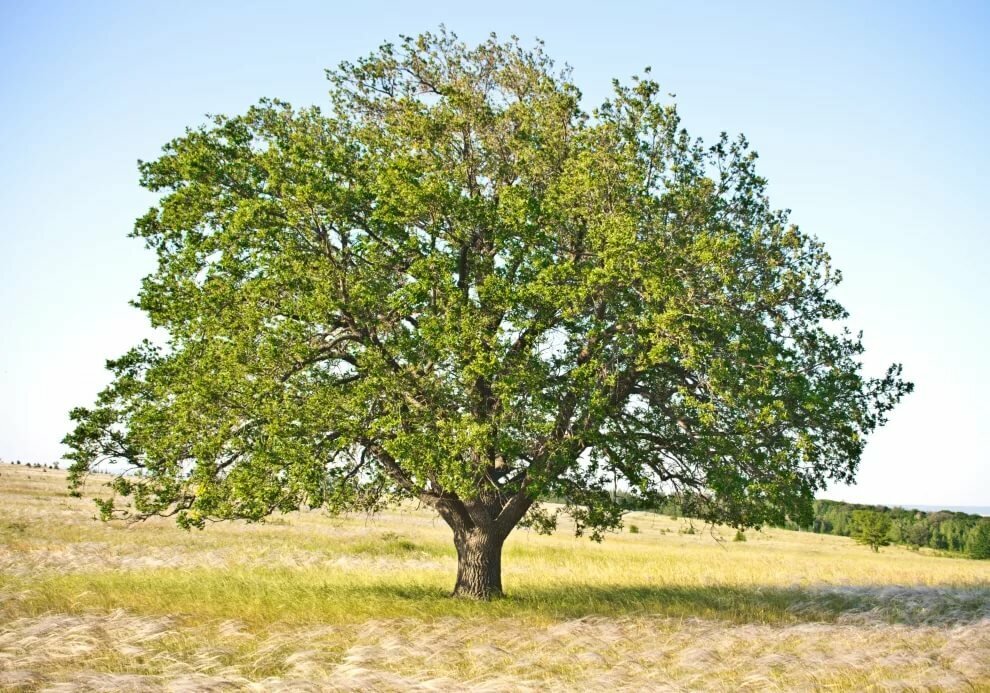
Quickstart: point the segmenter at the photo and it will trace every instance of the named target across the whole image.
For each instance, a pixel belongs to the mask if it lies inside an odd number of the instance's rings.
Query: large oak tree
[[[77,428],[67,436],[74,484],[103,460],[121,464],[116,500],[100,502],[105,516],[175,515],[183,526],[202,526],[208,519],[261,518],[303,506],[342,511],[413,498],[435,509],[451,528],[459,558],[455,594],[484,598],[501,594],[501,545],[523,516],[546,523],[533,503],[550,497],[566,502],[581,533],[618,527],[625,499],[652,501],[673,495],[694,516],[744,527],[808,516],[813,495],[830,480],[852,481],[867,436],[910,388],[895,365],[877,379],[862,375],[860,338],[842,325],[848,314],[829,294],[840,278],[821,244],[771,207],[745,138],[721,138],[710,146],[690,137],[652,79],[633,79],[593,112],[583,111],[580,92],[541,49],[491,39],[474,48],[443,31],[409,38],[328,73],[332,106],[328,112],[265,99],[239,117],[221,116],[169,143],[158,160],[140,163],[141,183],[162,197],[133,230],[158,257],[157,271],[145,278],[136,303],[168,337],[162,345],[144,343],[108,365],[115,378],[93,406],[71,412]]]

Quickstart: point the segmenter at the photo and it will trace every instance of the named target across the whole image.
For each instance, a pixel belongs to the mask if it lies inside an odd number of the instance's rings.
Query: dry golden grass
[[[561,532],[549,538],[518,531],[506,547],[504,581],[509,598],[485,605],[449,598],[456,560],[446,527],[426,511],[406,509],[376,517],[329,518],[317,513],[293,514],[263,525],[221,524],[187,534],[164,520],[129,526],[95,522],[92,502],[66,497],[63,473],[3,465],[0,469],[0,690],[461,690],[595,689],[632,690],[990,690],[990,563],[934,556],[892,547],[877,555],[847,539],[776,530],[750,534],[747,542],[716,541],[727,529],[681,534],[688,522],[641,513],[627,519],[641,532],[616,534],[599,546]]]

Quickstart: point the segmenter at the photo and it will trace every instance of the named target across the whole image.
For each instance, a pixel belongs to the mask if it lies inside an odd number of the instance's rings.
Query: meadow
[[[279,516],[264,524],[220,523],[187,533],[165,519],[131,525],[99,522],[91,499],[67,496],[64,472],[0,464],[0,690],[92,691],[352,690],[770,690],[990,690],[990,563],[889,546],[877,554],[847,538],[771,529],[746,532],[747,542],[732,541],[735,531],[648,513],[628,515],[625,529],[599,544],[576,538],[564,526],[552,537],[517,529],[507,544],[502,566],[507,598],[483,604],[449,598],[457,563],[447,527],[426,509],[405,507],[375,516],[329,517],[317,511]],[[93,477],[86,493],[98,493],[104,479]]]

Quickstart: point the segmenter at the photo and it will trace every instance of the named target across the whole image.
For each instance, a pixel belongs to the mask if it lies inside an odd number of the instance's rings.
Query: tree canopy
[[[892,525],[890,517],[886,514],[868,510],[857,510],[853,512],[854,538],[858,543],[869,546],[875,552],[879,552],[879,547],[888,546],[891,542],[889,536]]]
[[[326,112],[265,99],[240,116],[219,116],[167,144],[158,160],[140,163],[141,185],[162,196],[132,232],[157,254],[158,269],[144,279],[136,303],[168,337],[164,344],[144,343],[108,365],[115,378],[93,407],[74,409],[75,430],[67,436],[74,483],[102,460],[143,472],[116,478],[117,499],[102,503],[104,516],[174,515],[186,527],[232,517],[253,520],[303,506],[342,511],[413,498],[435,508],[453,530],[460,558],[456,593],[486,598],[500,593],[500,548],[506,536],[540,498],[563,498],[582,533],[618,527],[623,507],[613,490],[642,501],[673,495],[696,516],[744,527],[796,517],[808,522],[814,493],[831,480],[852,481],[867,437],[909,389],[896,365],[876,378],[861,372],[862,337],[843,326],[848,314],[829,292],[841,280],[822,245],[771,206],[746,139],[722,136],[710,146],[688,135],[674,105],[648,75],[615,85],[612,97],[588,113],[568,69],[558,69],[541,46],[492,38],[472,48],[445,31],[403,40],[328,72],[331,106]]]

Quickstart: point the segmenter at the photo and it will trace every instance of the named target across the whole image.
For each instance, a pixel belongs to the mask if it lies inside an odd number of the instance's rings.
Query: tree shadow
[[[320,569],[298,570],[284,568],[229,571],[210,568],[190,569],[169,568],[138,571],[103,571],[57,575],[30,584],[8,576],[7,592],[25,590],[24,609],[86,610],[119,608],[147,613],[189,614],[270,622],[279,620],[321,623],[382,618],[533,618],[546,621],[588,618],[647,617],[686,619],[698,618],[740,624],[774,624],[830,623],[872,625],[945,626],[990,622],[990,583],[898,586],[874,584],[845,585],[825,584],[784,587],[767,585],[584,584],[570,580],[551,582],[545,578],[514,576],[507,582],[508,596],[489,603],[451,597],[452,581],[434,571],[425,571],[415,579],[399,571],[355,580]]]
[[[676,585],[654,586],[583,586],[571,583],[558,586],[521,585],[511,589],[505,598],[485,604],[468,602],[450,605],[450,611],[462,615],[538,616],[556,619],[573,619],[590,617],[645,616],[716,619],[737,623],[791,624],[806,623],[889,624],[944,626],[990,621],[990,586],[956,585],[924,586],[870,585],[819,585],[803,587],[743,586],[690,586]],[[437,600],[450,599],[449,594],[428,586],[400,586],[392,584],[368,586],[380,598],[432,603],[437,608]]]

